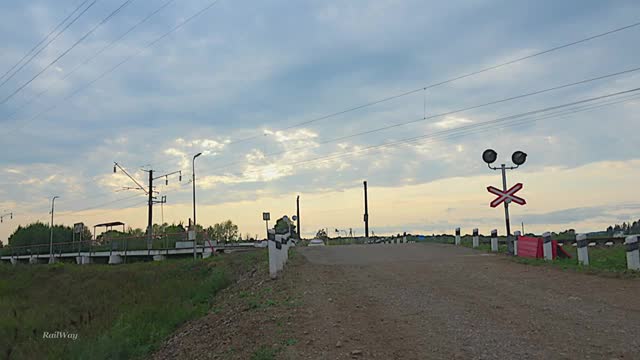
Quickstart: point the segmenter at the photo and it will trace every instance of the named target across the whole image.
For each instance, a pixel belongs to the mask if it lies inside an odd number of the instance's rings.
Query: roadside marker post
[[[576,237],[577,252],[578,262],[579,263],[583,265],[589,265],[588,246],[587,234],[578,234]]]
[[[455,245],[460,245],[461,241],[460,232],[461,231],[460,227],[457,227],[455,230]]]
[[[545,260],[549,260],[549,261],[553,260],[553,255],[552,244],[551,233],[546,231],[543,235],[543,255]]]
[[[518,254],[518,238],[522,235],[521,232],[522,231],[517,230],[515,231],[514,232],[514,243],[513,241],[514,247],[514,256],[517,256]]]
[[[479,239],[478,232],[478,228],[474,228],[473,231],[473,242],[472,244],[473,248],[477,248],[479,245]]]
[[[627,265],[628,269],[636,270],[640,270],[640,256],[638,240],[638,235],[627,236],[625,242],[626,247],[626,251]]]
[[[498,240],[497,229],[493,229],[491,232],[491,251],[494,252],[498,252]]]
[[[276,244],[275,231],[271,229],[268,229],[268,243],[269,265],[269,271],[271,279],[277,279],[277,253]]]

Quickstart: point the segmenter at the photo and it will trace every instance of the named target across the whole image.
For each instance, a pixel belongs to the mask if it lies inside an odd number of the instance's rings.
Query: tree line
[[[640,218],[639,220],[627,223],[626,221],[621,224],[617,224],[610,226],[606,229],[607,234],[612,235],[618,233],[622,233],[626,235],[633,234],[640,234]]]
[[[24,226],[18,226],[14,232],[8,237],[8,244],[16,247],[23,246],[46,245],[50,243],[51,229],[49,225],[41,222],[37,222]],[[230,220],[227,220],[205,228],[200,225],[196,226],[199,240],[206,238],[220,242],[249,241],[256,239],[258,235],[252,236],[247,233],[243,236],[240,232],[238,226]],[[119,230],[109,230],[98,235],[94,239],[89,228],[85,226],[82,236],[83,240],[95,240],[97,244],[105,243],[112,239],[142,237],[146,236],[146,231],[140,228],[127,228],[124,232]],[[168,237],[169,240],[176,241],[186,240],[187,236],[187,227],[181,222],[177,224],[153,224],[153,233],[155,237]],[[53,243],[60,243],[72,242],[74,239],[78,241],[80,237],[79,233],[74,235],[72,226],[59,225],[55,225],[53,231]]]

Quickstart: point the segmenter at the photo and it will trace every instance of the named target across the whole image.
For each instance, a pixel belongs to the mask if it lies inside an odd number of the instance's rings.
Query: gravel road
[[[211,315],[189,325],[171,341],[155,359],[178,357],[248,359],[255,354],[255,349],[267,345],[279,349],[274,357],[282,359],[634,359],[640,358],[640,280],[606,278],[547,267],[518,264],[506,258],[464,248],[438,244],[391,244],[383,245],[335,246],[296,249],[295,260],[287,266],[281,279],[275,281],[245,282],[243,291],[267,295],[257,300],[286,305],[295,298],[296,307],[282,305],[261,307],[251,310],[234,299],[235,310]],[[254,277],[264,279],[267,273],[260,273]],[[231,292],[226,297],[237,299]]]
[[[310,263],[306,272],[318,286],[312,287],[318,296],[313,300],[320,311],[307,321],[320,329],[337,329],[341,343],[349,343],[349,349],[363,350],[365,358],[398,359],[452,358],[499,359],[640,359],[640,281],[633,279],[613,279],[515,263],[501,256],[494,256],[465,248],[436,244],[382,245],[304,248],[300,251]],[[335,347],[333,336],[326,344],[323,358],[340,358],[346,353]]]

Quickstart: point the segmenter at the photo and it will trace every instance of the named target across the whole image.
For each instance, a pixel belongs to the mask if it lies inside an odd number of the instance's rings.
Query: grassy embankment
[[[95,359],[115,359],[140,358],[150,353],[180,325],[190,319],[202,316],[211,310],[216,293],[230,284],[237,275],[255,266],[264,266],[266,258],[264,252],[253,252],[214,257],[204,260],[170,260],[162,262],[135,263],[115,266],[101,265],[78,266],[69,264],[0,266],[0,334],[0,358]],[[77,334],[77,340],[65,339],[43,339],[43,333],[57,331]]]
[[[635,276],[640,276],[640,272],[628,270],[626,263],[626,252],[623,245],[616,245],[609,247],[589,247],[589,265],[585,266],[578,264],[577,255],[577,249],[569,244],[564,246],[565,251],[571,255],[571,259],[565,259],[559,258],[550,262],[543,259],[537,259],[517,257],[512,258],[515,262],[537,266],[553,266],[566,270],[570,269],[582,272],[616,276],[626,275]],[[472,237],[463,237],[461,242],[461,246],[472,247]],[[490,252],[490,245],[481,243],[477,250]],[[506,253],[507,249],[506,245],[500,245],[499,250],[500,253]]]

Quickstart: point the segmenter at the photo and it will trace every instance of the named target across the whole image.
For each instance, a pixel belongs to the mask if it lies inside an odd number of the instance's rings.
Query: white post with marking
[[[498,252],[498,240],[497,229],[493,229],[491,232],[491,251],[494,252]]]
[[[551,233],[546,231],[543,235],[543,249],[544,259],[547,260],[553,260],[552,245]]]
[[[460,232],[461,231],[460,227],[457,227],[455,230],[455,245],[460,245],[461,241]]]
[[[472,244],[473,248],[477,248],[479,245],[479,241],[478,230],[479,229],[475,228],[473,230],[473,242]]]
[[[269,271],[271,279],[277,279],[277,269],[278,271],[277,262],[277,252],[274,234],[268,232],[268,243],[269,265]],[[271,229],[268,231],[271,232]]]
[[[628,269],[636,270],[640,270],[640,256],[638,240],[638,235],[627,236],[625,242],[626,247],[626,251],[627,265]]]
[[[513,240],[514,248],[514,256],[517,256],[518,254],[518,240],[521,235],[521,231],[514,231],[514,242]]]
[[[589,265],[588,246],[587,234],[578,234],[576,237],[577,252],[578,262],[579,263],[583,265]]]
[[[276,244],[280,243],[280,249],[276,248],[276,252],[277,262],[276,260],[277,267],[277,271],[279,272],[283,270],[284,264],[284,254],[285,246],[287,246],[283,243],[284,239],[283,235],[276,234]]]

